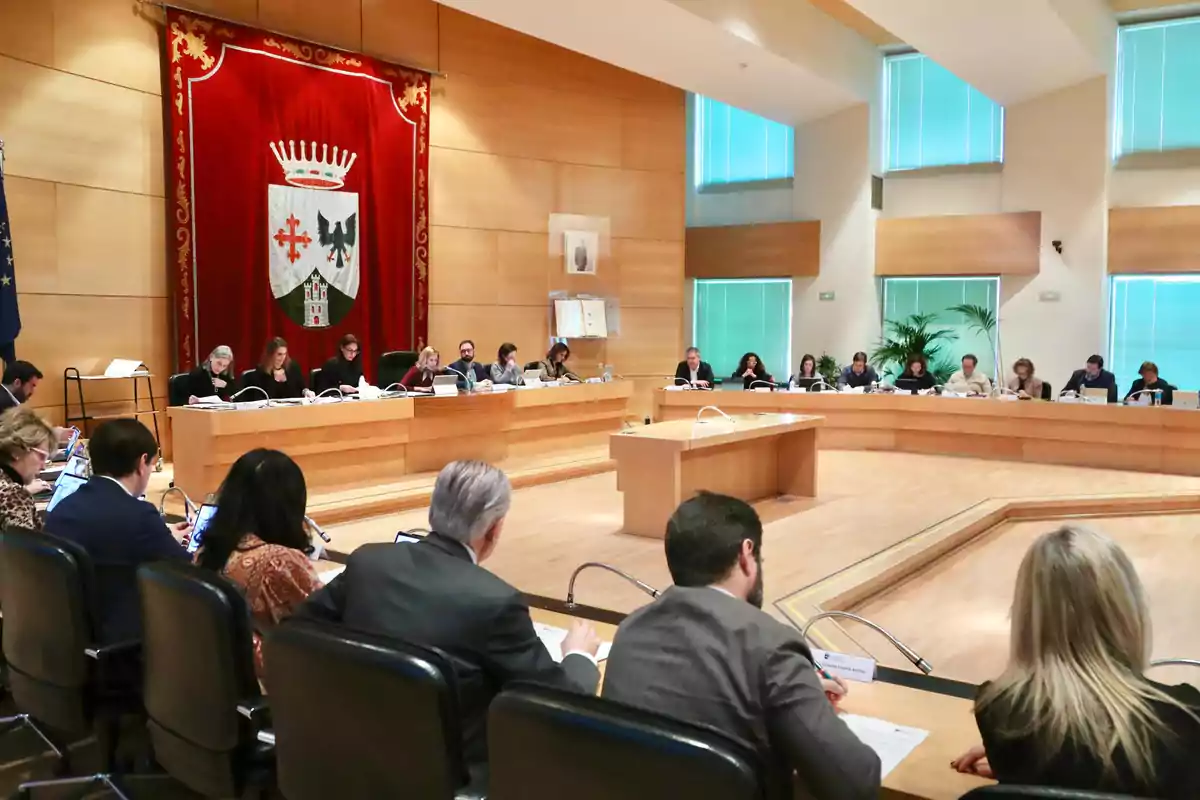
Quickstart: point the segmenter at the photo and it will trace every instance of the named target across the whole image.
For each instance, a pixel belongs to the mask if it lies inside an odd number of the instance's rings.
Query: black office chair
[[[269,727],[267,707],[254,672],[252,623],[244,597],[235,585],[218,574],[187,563],[164,562],[140,566],[137,573],[143,620],[145,675],[143,692],[151,743],[157,760],[169,775],[196,792],[211,798],[242,797],[247,787],[260,789],[273,783],[274,761],[271,745],[258,741],[258,734]]]
[[[1102,793],[1059,788],[997,784],[974,789],[961,796],[960,800],[1139,800],[1133,796],[1121,794]]]
[[[376,374],[378,387],[382,389],[400,382],[409,369],[416,364],[419,356],[415,351],[390,351],[382,354],[379,358]]]
[[[488,800],[556,800],[563,796],[563,786],[570,786],[572,800],[603,800],[616,797],[626,800],[661,800],[665,798],[688,798],[692,800],[758,800],[776,793],[768,788],[773,782],[755,751],[719,732],[593,696],[531,684],[505,690],[489,706],[488,725],[490,776]]]
[[[287,800],[312,800],[401,797],[439,799],[482,797],[478,792],[464,789],[468,776],[463,760],[454,668],[443,654],[393,640],[386,640],[294,619],[270,632],[264,650],[277,751],[279,788]],[[314,687],[319,687],[321,703],[314,703]]]
[[[323,368],[319,367],[311,370],[309,380],[309,389],[317,393],[328,387],[322,387],[322,378]]]
[[[1047,382],[1043,382],[1042,387],[1041,399],[1049,401],[1053,399],[1053,393],[1051,385]]]
[[[95,606],[92,562],[84,550],[74,543],[42,533],[11,529],[0,535],[0,571],[5,576],[0,589],[0,604],[4,608],[3,651],[7,666],[8,686],[20,715],[7,721],[35,732],[59,759],[61,774],[70,770],[67,748],[56,734],[78,737],[97,732],[103,772],[88,776],[24,783],[17,796],[28,797],[33,790],[41,787],[99,784],[121,798],[126,798],[112,772],[115,763],[119,722],[123,715],[139,713],[140,705],[137,682],[138,642],[99,646],[91,611]]]
[[[536,370],[541,368],[540,362],[536,361],[526,362],[522,370]]]
[[[174,407],[188,405],[190,394],[186,382],[188,377],[188,373],[177,373],[171,375],[168,380],[168,405]]]

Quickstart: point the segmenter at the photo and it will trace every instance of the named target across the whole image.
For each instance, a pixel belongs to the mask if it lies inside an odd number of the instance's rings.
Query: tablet
[[[201,506],[197,513],[190,536],[187,548],[187,552],[191,554],[196,552],[202,544],[203,535],[205,530],[210,523],[217,509],[217,505],[206,503]]]
[[[76,491],[87,482],[86,478],[71,474],[64,470],[55,485],[54,491],[48,503],[46,510],[47,513],[52,512],[57,505]]]

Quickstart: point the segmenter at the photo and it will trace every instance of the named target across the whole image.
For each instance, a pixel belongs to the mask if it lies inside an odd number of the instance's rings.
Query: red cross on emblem
[[[300,223],[292,214],[285,222],[288,228],[287,234],[281,227],[273,237],[280,247],[287,245],[288,249],[287,256],[290,262],[294,264],[301,256],[295,245],[299,244],[306,248],[312,240],[306,232],[297,235],[296,231]]]

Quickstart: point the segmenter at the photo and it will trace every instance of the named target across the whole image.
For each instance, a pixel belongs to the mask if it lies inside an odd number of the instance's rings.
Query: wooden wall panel
[[[6,137],[6,174],[156,196],[163,196],[163,136],[161,98],[137,91],[6,58],[0,56],[0,128]]]
[[[687,229],[685,269],[688,278],[735,278],[817,276],[820,268],[820,221],[800,221],[727,226],[693,227]]]
[[[33,291],[40,287],[57,287],[56,220],[56,185],[49,182],[25,179],[14,176],[5,176],[5,186],[13,241],[15,274],[19,291]]]
[[[431,237],[431,253],[436,253],[437,267],[430,272],[430,304],[531,305],[546,307],[548,300],[551,264],[561,264],[561,259],[547,256],[547,235],[503,231],[433,226]]]
[[[1200,273],[1200,206],[1169,206],[1165,207],[1115,208],[1109,210],[1108,247],[1108,273]]]
[[[157,95],[161,93],[160,65],[161,51],[158,26],[149,23],[128,0],[52,0],[54,15],[53,66],[60,70]]]
[[[168,296],[165,231],[165,202],[162,198],[64,185],[57,186],[56,240],[57,246],[55,282],[59,291],[70,294],[121,295],[164,298]]]
[[[875,274],[882,276],[976,275],[1037,274],[1040,268],[1041,242],[1041,211],[977,215],[961,215],[879,219],[876,223],[876,251]]]
[[[683,239],[685,222],[685,189],[683,173],[609,169],[574,165],[561,165],[558,179],[558,209],[561,213],[606,216],[610,219],[610,232],[613,237],[677,241]]]
[[[686,168],[687,146],[685,96],[681,91],[676,99],[658,98],[652,101],[625,98],[621,103],[621,157],[620,166],[631,169],[657,170],[684,173]]]
[[[264,28],[284,33],[313,42],[356,51],[362,48],[362,21],[361,6],[359,2],[331,2],[327,0],[258,0],[258,24]]]
[[[670,242],[627,239],[613,239],[613,258],[619,271],[621,308],[647,307],[654,308],[682,308],[684,297],[684,283],[682,278],[684,267],[684,244],[678,241]]]
[[[258,19],[258,0],[173,0],[173,4],[202,13],[246,24],[256,24]]]
[[[619,167],[622,162],[622,102],[617,98],[561,91],[539,85],[515,84],[465,74],[438,81],[431,110],[430,133],[432,146],[557,162]]]
[[[439,70],[438,37],[439,6],[432,0],[361,0],[362,46],[364,52],[376,57],[434,71]]]
[[[677,362],[682,359],[683,348],[679,344],[682,339],[683,316],[682,309],[644,308],[621,308],[621,334],[608,340],[607,355],[617,367],[617,371],[628,377],[660,376],[673,374]]]
[[[548,230],[549,216],[555,209],[555,165],[549,162],[520,159],[441,148],[430,148],[431,218],[437,225],[516,231],[544,232]],[[431,251],[431,259],[437,259],[436,254]]]
[[[50,66],[53,60],[53,5],[48,2],[24,2],[8,0],[0,3],[0,54],[35,63]]]
[[[475,341],[477,358],[482,363],[489,364],[495,361],[498,347],[502,342],[513,342],[518,348],[521,363],[542,359],[548,346],[549,332],[549,315],[547,307],[519,306],[494,306],[485,308],[475,305],[439,304],[430,308],[429,341],[442,355],[444,364],[457,359],[457,345],[462,339],[469,338]]]

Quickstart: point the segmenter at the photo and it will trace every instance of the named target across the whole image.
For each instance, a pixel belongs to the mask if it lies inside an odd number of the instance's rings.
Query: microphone
[[[753,390],[756,384],[763,384],[769,386],[773,391],[776,387],[775,381],[770,381],[759,379],[755,379],[757,380],[752,381],[747,390]]]
[[[165,503],[168,496],[174,493],[180,494],[183,498],[185,505],[185,517],[189,517],[197,512],[197,508],[186,493],[178,486],[170,486],[164,493],[160,499],[158,510],[160,517],[165,518]]]
[[[807,391],[812,392],[819,386],[834,392],[838,390],[823,379],[819,379],[810,385]]]
[[[317,398],[323,397],[328,394],[332,392],[336,393],[338,398],[339,402],[343,401],[345,398],[343,394],[339,388],[335,387],[330,387],[332,388],[327,389],[316,395]]]
[[[447,366],[442,369],[445,371],[454,373],[463,378],[469,388],[470,387],[472,379],[462,372],[452,367]]]
[[[697,413],[695,421],[697,423],[701,422],[701,415],[707,410],[711,410],[716,412],[726,419],[725,420],[731,423],[736,423],[736,420],[714,405],[708,405],[701,408]]]
[[[1127,405],[1134,405],[1135,403],[1130,402],[1131,399],[1143,395],[1159,395],[1161,398],[1161,389],[1142,389],[1129,395],[1123,402]]]
[[[647,594],[652,598],[656,598],[660,595],[660,591],[620,569],[601,562],[586,562],[574,570],[569,581],[566,603],[568,609],[576,608],[574,586],[579,574],[586,569],[593,568],[603,569],[619,576]]]
[[[809,640],[808,632],[813,625],[821,619],[837,617],[851,619],[867,626],[875,630],[885,637],[902,655],[926,675],[931,674],[933,670],[932,666],[923,658],[883,627],[861,616],[848,612],[835,610],[822,612],[809,619],[804,626],[801,632],[804,639]]]
[[[1008,395],[1019,396],[1019,392],[997,384],[993,389],[992,396],[997,397]]]
[[[381,393],[386,393],[390,391],[393,387],[400,387],[404,391],[405,395],[409,394],[409,389],[401,383],[397,382],[390,384],[385,388],[384,388]]]
[[[232,402],[241,395],[251,390],[256,390],[261,393],[268,402],[270,402],[270,396],[262,387],[255,385],[247,386],[230,396],[230,402]]]
[[[679,382],[683,382],[684,388],[687,389],[694,388],[689,380],[674,375],[674,381],[673,385],[678,385]]]
[[[1200,667],[1200,660],[1185,658],[1165,658],[1152,660],[1147,667],[1151,668],[1163,666],[1191,666]]]
[[[332,540],[316,522],[306,515],[304,521],[312,530],[315,533],[326,543],[330,543]]]

